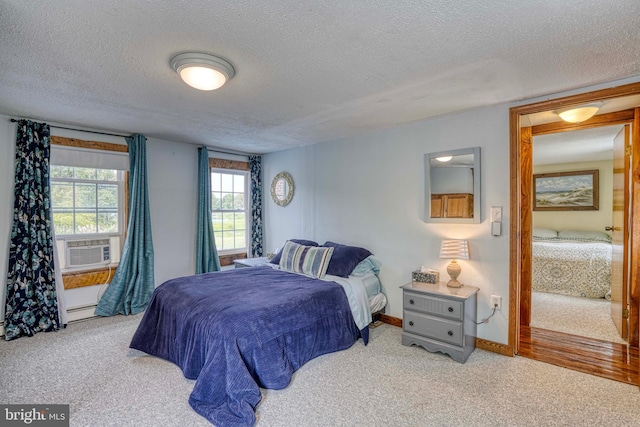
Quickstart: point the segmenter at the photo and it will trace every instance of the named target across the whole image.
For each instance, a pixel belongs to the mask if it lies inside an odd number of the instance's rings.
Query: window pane
[[[235,248],[242,248],[246,247],[246,243],[245,232],[244,230],[239,230],[241,231],[236,231],[235,236]]]
[[[245,191],[244,182],[245,184],[245,176],[243,175],[234,175],[234,184],[233,191],[237,193],[244,193]]]
[[[117,212],[112,212],[98,211],[98,233],[114,233],[118,232],[118,216]]]
[[[211,190],[213,191],[217,191],[217,192],[221,191],[221,174],[219,173],[213,172],[215,173],[211,173]]]
[[[88,211],[80,212],[76,209],[75,222],[75,233],[78,234],[97,233],[97,220],[96,222],[97,216],[95,211],[92,212]]]
[[[52,182],[51,185],[51,199],[53,207],[64,207],[73,208],[73,184],[68,183]]]
[[[54,230],[57,235],[70,234],[74,234],[73,221],[73,212],[57,212],[54,209],[53,216]]]
[[[239,210],[243,210],[245,209],[244,200],[244,194],[236,194],[238,193],[234,194],[234,209]]]
[[[116,181],[117,179],[117,170],[97,169],[97,179],[99,180]]]
[[[118,188],[116,185],[102,184],[98,184],[98,207],[109,207],[118,208]]]
[[[233,175],[229,174],[221,174],[221,188],[223,192],[232,192],[233,190]]]
[[[75,204],[76,208],[91,207],[96,208],[96,184],[91,184],[75,183]]]
[[[222,250],[223,241],[222,238],[222,232],[214,232],[214,236],[217,250]]]
[[[223,213],[222,216],[223,230],[233,230],[235,229],[234,220],[234,214],[232,213]]]
[[[96,178],[97,170],[93,168],[85,168],[75,167],[75,178],[80,179],[88,179],[95,180]]]
[[[234,201],[233,194],[231,193],[222,193],[222,200],[221,209],[226,210],[233,210]]]
[[[212,208],[213,210],[217,210],[222,209],[222,197],[221,193],[217,192],[212,192],[212,200],[211,198],[212,204]]]
[[[246,214],[244,213],[235,213],[235,218],[234,216],[235,222],[235,230],[242,230],[246,229]]]
[[[214,232],[221,231],[222,229],[222,213],[212,213],[212,219]]]
[[[73,169],[72,167],[51,165],[50,170],[50,174],[51,178],[72,178],[73,176]]]
[[[222,233],[222,237],[223,243],[222,248],[223,250],[228,249],[234,249],[234,234],[236,234],[232,231],[223,231]]]

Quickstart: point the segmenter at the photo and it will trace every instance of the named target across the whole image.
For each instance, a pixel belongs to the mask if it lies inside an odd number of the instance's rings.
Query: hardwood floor
[[[542,329],[525,326],[521,326],[520,341],[518,355],[578,371],[638,386],[640,377],[638,372],[639,360],[638,348],[623,344],[609,342]]]

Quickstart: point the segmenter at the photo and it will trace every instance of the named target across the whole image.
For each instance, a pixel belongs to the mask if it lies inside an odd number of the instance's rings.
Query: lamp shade
[[[558,110],[554,111],[563,120],[570,123],[580,123],[589,119],[595,115],[599,110],[602,104],[603,103],[593,103],[587,105]]]
[[[170,64],[173,69],[178,73],[182,80],[190,86],[200,90],[208,91],[217,89],[222,86],[235,75],[235,71],[232,65],[224,59],[212,55],[201,53],[182,53],[172,58]]]
[[[451,259],[469,259],[469,255],[468,244],[467,240],[442,240],[441,244],[440,253],[440,258]]]

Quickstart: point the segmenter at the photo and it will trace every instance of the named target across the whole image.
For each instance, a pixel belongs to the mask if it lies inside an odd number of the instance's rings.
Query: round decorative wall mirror
[[[271,185],[271,195],[273,200],[277,205],[281,206],[285,206],[289,204],[293,197],[295,189],[295,186],[292,178],[290,174],[286,172],[279,172],[274,178]]]

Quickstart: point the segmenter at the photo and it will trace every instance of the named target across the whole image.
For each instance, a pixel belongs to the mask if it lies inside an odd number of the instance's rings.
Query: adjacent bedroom
[[[614,202],[614,193],[619,197],[624,194],[624,174],[622,168],[614,169],[614,141],[624,140],[625,126],[617,125],[533,136],[533,176],[534,192],[532,243],[532,281],[531,326],[538,328],[619,343],[626,343],[626,329],[620,324],[627,319],[616,319],[615,303],[621,304],[622,283],[612,290],[612,280],[621,282],[621,274],[612,273],[616,266],[613,260],[617,252],[622,256],[623,245],[621,236],[614,242],[615,235],[624,233],[621,221],[614,214],[622,214],[624,200]]]

